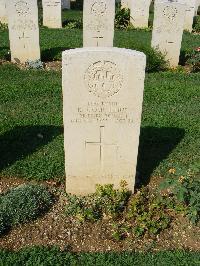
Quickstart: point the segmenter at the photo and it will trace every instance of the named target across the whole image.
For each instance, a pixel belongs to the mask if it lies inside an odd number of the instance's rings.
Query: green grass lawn
[[[19,266],[23,265],[32,266],[37,266],[41,265],[46,266],[55,265],[62,266],[60,265],[87,266],[126,266],[161,266],[159,265],[168,266],[174,265],[177,266],[196,266],[200,264],[200,253],[179,251],[174,252],[168,251],[169,252],[149,253],[131,253],[127,252],[123,253],[99,253],[94,254],[88,253],[74,254],[67,252],[62,252],[55,248],[48,249],[48,248],[38,248],[25,249],[17,252],[0,251],[0,266]]]
[[[51,71],[49,72],[41,70],[20,70],[11,65],[0,66],[0,78],[1,82],[0,87],[1,94],[0,103],[0,152],[1,156],[0,167],[0,176],[17,176],[32,179],[42,180],[52,178],[62,178],[64,175],[64,165],[62,123],[62,106],[61,73]],[[181,166],[187,166],[191,163],[195,163],[198,159],[199,145],[199,140],[197,137],[199,133],[199,117],[200,103],[199,99],[200,93],[199,87],[200,81],[200,74],[191,74],[167,72],[162,72],[158,73],[151,73],[146,75],[142,125],[140,144],[138,169],[142,176],[149,177],[152,172],[159,173],[163,173],[167,170],[169,166],[177,164]]]
[[[16,176],[40,180],[54,178],[63,178],[64,172],[63,138],[62,129],[62,106],[61,73],[57,72],[19,70],[14,65],[2,65],[0,69],[0,89],[1,93],[0,104],[0,152],[2,156],[0,163],[0,176]],[[198,157],[199,140],[197,138],[199,127],[198,122],[200,105],[199,100],[200,92],[199,88],[200,80],[200,74],[189,74],[174,72],[161,72],[146,74],[142,125],[139,154],[138,169],[142,176],[146,179],[153,173],[164,173],[170,165],[178,164],[186,166],[197,161]],[[40,28],[40,38],[42,61],[61,60],[61,51],[82,46],[82,29],[54,29]],[[133,49],[142,50],[150,49],[151,31],[135,30],[124,31],[116,30],[115,35],[114,46]],[[200,39],[199,35],[184,33],[182,47],[182,53],[195,48],[199,45]],[[8,30],[0,30],[0,58],[8,58],[9,48]],[[71,11],[63,11],[63,20],[79,20],[82,16],[82,11]]]

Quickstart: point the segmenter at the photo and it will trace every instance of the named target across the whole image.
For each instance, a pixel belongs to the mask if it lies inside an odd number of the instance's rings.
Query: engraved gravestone
[[[70,9],[70,0],[62,0],[61,2],[62,6],[62,9]]]
[[[0,22],[3,24],[7,24],[8,22],[7,13],[6,4],[6,0],[0,0]]]
[[[63,79],[64,123],[65,162],[66,176],[66,189],[68,193],[83,194],[94,192],[96,184],[113,184],[118,188],[121,180],[126,180],[130,190],[134,190],[136,168],[139,138],[143,96],[146,58],[144,54],[136,51],[117,48],[92,47],[66,51],[63,53],[62,72]]]
[[[125,8],[126,9],[130,8],[130,1],[132,0],[121,0],[121,8]]]
[[[61,0],[43,0],[43,26],[45,26],[49,28],[62,28],[62,24],[61,7]]]
[[[185,17],[184,30],[186,30],[190,32],[192,32],[193,21],[195,14],[196,0],[185,0],[186,2],[186,10]]]
[[[151,42],[152,47],[159,50],[165,56],[169,63],[170,67],[175,67],[178,65],[181,46],[183,31],[184,20],[185,12],[185,4],[181,1],[175,1],[159,0],[161,1],[156,1],[154,9],[154,19],[152,37],[152,44]]]
[[[111,47],[113,46],[114,30],[115,7],[115,0],[86,0],[84,1],[83,22],[83,46],[86,47],[90,47],[88,46],[95,47],[102,46]]]
[[[11,56],[11,61],[19,63],[24,63],[28,60],[34,61],[40,59],[39,33],[38,22],[38,12],[37,1],[33,0],[10,0],[7,2],[8,18],[9,33]]]
[[[144,28],[148,27],[149,11],[151,0],[132,0],[130,3],[130,21],[133,26],[137,28]]]

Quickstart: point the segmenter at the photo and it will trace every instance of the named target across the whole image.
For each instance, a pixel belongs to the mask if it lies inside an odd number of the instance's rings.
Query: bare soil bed
[[[137,238],[132,235],[121,241],[117,241],[112,238],[112,229],[110,220],[105,220],[94,223],[87,223],[79,224],[73,221],[68,217],[65,216],[64,211],[65,202],[62,196],[59,196],[51,210],[42,217],[33,222],[15,227],[0,238],[0,249],[18,250],[23,247],[36,245],[49,246],[57,245],[63,250],[69,250],[75,252],[77,252],[123,251],[128,250],[151,251],[181,249],[199,251],[200,249],[200,228],[190,224],[187,218],[180,215],[175,217],[170,227],[165,230],[159,235],[155,237],[145,236],[141,238]],[[28,182],[24,180],[16,178],[0,178],[0,193],[7,191],[9,188]],[[59,184],[53,181],[49,181],[47,182],[42,182],[52,191],[64,191],[64,184]],[[156,178],[153,178],[149,185],[150,186],[154,187],[156,182]]]

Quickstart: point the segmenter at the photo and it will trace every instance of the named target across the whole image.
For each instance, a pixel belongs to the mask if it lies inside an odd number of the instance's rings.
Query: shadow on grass
[[[181,66],[185,66],[187,59],[188,61],[188,55],[187,57],[186,51],[181,50],[180,53],[179,59],[179,63]]]
[[[185,134],[185,130],[184,129],[168,127],[159,128],[153,127],[145,127],[141,129],[140,140],[138,159],[137,170],[139,174],[139,181],[137,185],[138,188],[149,183],[151,175],[153,171],[160,163],[162,161],[167,158],[172,151],[179,143],[183,138]]]
[[[46,62],[50,61],[57,60],[61,59],[62,55],[62,52],[66,50],[73,49],[72,47],[53,47],[55,48],[50,48],[42,51],[41,58],[42,62]]]
[[[1,58],[5,60],[9,60],[7,61],[11,60],[11,56],[9,52],[9,47],[5,47],[7,46],[3,47],[0,47],[0,58]]]
[[[19,126],[1,135],[0,136],[0,171],[19,160],[31,154],[37,150],[41,147],[49,143],[56,137],[61,134],[63,130],[62,127],[50,126]]]

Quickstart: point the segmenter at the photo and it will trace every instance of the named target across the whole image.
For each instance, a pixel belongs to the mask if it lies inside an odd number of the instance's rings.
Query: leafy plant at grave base
[[[66,215],[70,216],[74,218],[80,222],[89,221],[93,222],[105,218],[116,218],[120,216],[123,212],[130,196],[130,192],[126,189],[126,182],[122,181],[120,185],[120,189],[114,189],[114,185],[110,184],[102,186],[103,185],[96,185],[96,192],[87,196],[83,197],[66,194],[67,204],[65,210]]]
[[[185,213],[192,223],[196,224],[200,219],[200,164],[196,164],[198,165],[191,166],[189,170],[184,169],[174,168],[170,169],[167,177],[164,182],[163,181],[160,185],[160,189],[163,190],[168,190],[175,203],[175,209],[181,208],[180,209],[181,211]]]
[[[142,47],[141,46],[140,51],[146,54],[147,60],[146,71],[149,72],[163,71],[167,69],[168,67],[168,63],[165,59],[165,56],[160,52],[159,51],[152,48],[146,47]]]
[[[42,64],[41,60],[37,59],[39,60],[31,61],[33,60],[27,60],[25,63],[26,68],[29,69],[43,69],[43,62]]]
[[[142,236],[147,233],[151,235],[155,235],[169,226],[171,220],[168,211],[168,207],[169,203],[163,198],[159,198],[157,195],[151,197],[147,189],[143,189],[130,198],[130,193],[126,187],[126,183],[122,182],[120,190],[114,190],[113,185],[97,186],[96,192],[88,196],[83,197],[73,196],[69,194],[66,195],[67,203],[65,210],[66,215],[70,216],[80,222],[88,221],[93,222],[105,218],[110,219],[113,221],[111,230],[113,238],[118,241],[124,239],[133,232],[136,237]]]
[[[166,203],[164,199],[159,197],[158,195],[150,195],[150,194],[147,188],[142,188],[137,194],[133,196],[129,203],[126,216],[127,221],[130,226],[135,236],[137,237],[141,236],[145,234],[154,235],[158,234],[169,226],[171,219],[168,213],[168,208]]]
[[[5,24],[0,22],[0,30],[4,30],[8,29],[8,24]]]
[[[48,210],[52,206],[53,202],[53,198],[51,194],[47,190],[44,186],[38,185],[29,184],[27,185],[23,185],[13,188],[6,193],[0,196],[0,234],[2,234],[5,230],[11,226],[27,222],[35,219]],[[6,219],[6,224],[4,223]]]
[[[126,8],[120,9],[122,8],[117,8],[115,16],[115,27],[118,29],[127,29],[129,27],[130,23],[130,9],[124,9]]]
[[[194,31],[199,33],[200,31],[200,16],[195,16],[194,20],[193,29]]]
[[[195,49],[190,52],[189,51],[186,55],[186,58],[188,58],[186,62],[188,64],[192,66],[192,71],[195,72],[200,72],[200,47],[199,47]]]
[[[123,221],[122,222],[118,221],[118,222],[112,224],[112,238],[117,241],[120,241],[126,238],[127,238],[127,237],[130,233],[131,228],[130,225],[129,225]]]
[[[64,22],[65,26],[64,24],[64,28],[69,29],[82,29],[83,27],[83,22],[80,18],[80,20],[71,20]]]

